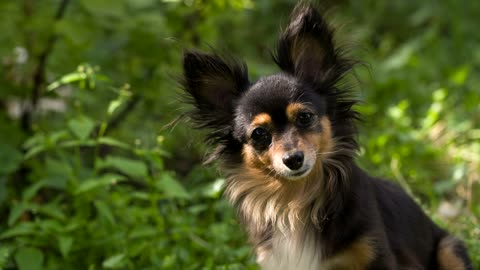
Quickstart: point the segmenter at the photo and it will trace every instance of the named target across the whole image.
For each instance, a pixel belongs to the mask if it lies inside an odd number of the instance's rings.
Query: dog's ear
[[[335,46],[333,38],[333,31],[315,7],[309,4],[300,3],[294,10],[292,14],[288,25],[281,35],[277,45],[276,55],[274,57],[275,61],[282,70],[305,80],[328,87],[336,83],[343,75],[347,71],[351,68],[351,63],[343,59],[340,51]]]
[[[189,99],[196,109],[190,115],[199,127],[205,127],[217,130],[226,130],[232,121],[234,110],[233,105],[235,101],[240,95],[247,88],[249,84],[246,65],[231,58],[223,58],[216,54],[210,54],[188,51],[184,53],[183,62],[183,66],[184,72],[182,82],[183,87]]]

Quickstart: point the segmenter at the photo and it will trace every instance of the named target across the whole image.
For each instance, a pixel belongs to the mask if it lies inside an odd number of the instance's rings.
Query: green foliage
[[[248,62],[252,78],[278,70],[271,63],[268,49],[273,47],[279,24],[285,21],[295,1],[269,1],[125,0],[37,1],[0,1],[0,15],[4,19],[0,25],[0,247],[0,269],[258,269],[231,207],[221,197],[223,180],[214,169],[200,166],[205,148],[189,125],[179,125],[172,129],[163,127],[180,114],[177,85],[172,77],[180,73],[182,48],[199,47],[209,50],[209,46],[241,56]],[[400,183],[436,221],[466,241],[476,268],[480,267],[480,96],[480,39],[476,20],[480,15],[480,1],[382,1],[343,1],[335,7],[337,23],[349,26],[340,30],[340,41],[355,41],[367,50],[357,50],[356,57],[370,64],[370,69],[359,68],[356,72],[363,104],[357,108],[365,115],[360,131],[361,150],[359,163],[374,175],[386,176]]]

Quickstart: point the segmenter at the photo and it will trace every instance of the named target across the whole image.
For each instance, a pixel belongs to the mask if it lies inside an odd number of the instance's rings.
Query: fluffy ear
[[[339,50],[335,47],[333,37],[333,31],[318,11],[312,5],[301,3],[293,11],[288,25],[281,35],[277,45],[277,51],[274,57],[275,61],[281,69],[298,77],[316,84],[320,84],[325,87],[333,86],[343,75],[347,71],[351,68],[351,63],[343,59]]]
[[[191,102],[196,108],[190,115],[199,127],[204,128],[210,128],[214,130],[210,137],[212,139],[221,140],[228,135],[234,112],[233,104],[243,91],[247,88],[249,84],[246,65],[231,58],[223,58],[215,54],[208,54],[197,52],[187,52],[184,53],[183,62],[183,67],[184,71],[182,83],[184,89]]]

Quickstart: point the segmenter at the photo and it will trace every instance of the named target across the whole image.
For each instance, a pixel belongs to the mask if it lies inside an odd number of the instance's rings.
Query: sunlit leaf
[[[457,69],[453,72],[450,77],[450,81],[451,81],[457,85],[463,85],[465,82],[470,72],[470,67],[465,65]]]
[[[52,91],[63,85],[71,83],[85,80],[87,77],[88,76],[84,73],[76,72],[72,73],[70,73],[65,75],[61,78],[58,80],[53,82],[47,86],[47,91]]]
[[[107,110],[108,114],[112,115],[118,108],[122,105],[123,101],[122,99],[118,99],[111,101],[109,105]]]
[[[123,266],[124,264],[125,253],[121,253],[112,256],[103,261],[102,266],[106,268],[118,268]]]
[[[203,195],[209,197],[215,198],[219,198],[222,192],[225,181],[225,179],[221,178],[219,178],[205,186],[203,190]]]

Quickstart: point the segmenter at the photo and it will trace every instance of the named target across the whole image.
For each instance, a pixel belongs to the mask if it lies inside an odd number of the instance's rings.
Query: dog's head
[[[185,52],[183,65],[184,69],[183,86],[195,108],[190,117],[201,127],[210,129],[209,141],[217,147],[211,158],[221,158],[227,166],[236,167],[241,165],[281,180],[295,180],[307,177],[314,171],[322,167],[323,160],[332,157],[341,148],[356,149],[354,120],[357,114],[351,108],[356,102],[348,96],[348,92],[338,87],[338,83],[351,68],[353,63],[345,58],[339,49],[335,47],[332,30],[314,7],[302,4],[296,7],[291,17],[289,24],[279,39],[274,60],[281,69],[280,73],[263,77],[252,83],[248,78],[246,65],[231,58],[197,52]]]

